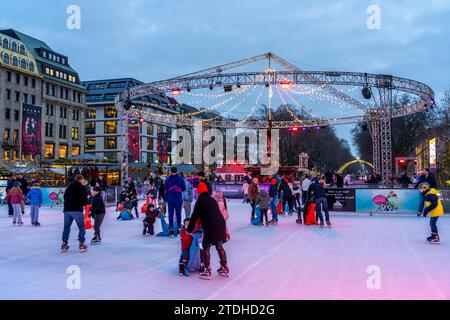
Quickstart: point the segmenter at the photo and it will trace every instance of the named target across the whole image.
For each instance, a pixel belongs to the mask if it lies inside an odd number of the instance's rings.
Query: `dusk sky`
[[[303,1],[295,0],[273,1],[210,1],[189,1],[161,0],[147,1],[123,0],[106,1],[92,0],[86,1],[36,0],[32,1],[10,1],[2,3],[0,18],[0,28],[12,28],[42,40],[55,50],[69,56],[69,62],[78,72],[82,80],[123,77],[133,77],[143,81],[154,81],[218,65],[270,51],[306,70],[321,70],[356,71],[389,74],[418,80],[432,86],[439,101],[444,90],[450,87],[450,1],[444,0],[387,1],[359,0],[335,1]],[[81,8],[81,30],[69,30],[66,26],[66,8],[73,3]],[[367,7],[374,4],[381,8],[381,30],[369,30],[366,25],[367,17]],[[350,139],[349,131],[352,126],[336,128],[342,138]]]

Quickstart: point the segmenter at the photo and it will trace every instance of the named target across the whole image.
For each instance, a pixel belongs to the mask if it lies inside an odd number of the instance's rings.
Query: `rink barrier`
[[[407,189],[397,188],[365,188],[326,188],[328,202],[330,211],[340,212],[379,213],[384,213],[417,214],[421,197],[419,190],[411,188]],[[222,191],[226,198],[243,199],[242,184],[219,184],[217,183],[212,186],[215,191]],[[446,214],[450,212],[450,188],[437,189]],[[259,187],[268,190],[270,184],[260,184]]]

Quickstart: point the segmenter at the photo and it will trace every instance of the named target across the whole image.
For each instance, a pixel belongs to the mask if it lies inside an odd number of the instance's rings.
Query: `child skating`
[[[427,238],[427,241],[431,243],[439,243],[440,241],[439,234],[438,236],[437,222],[440,216],[444,214],[443,206],[437,194],[437,190],[433,188],[426,182],[419,184],[419,191],[423,194],[425,202],[424,211],[424,216],[429,216],[430,218],[431,236]]]
[[[159,210],[155,208],[154,204],[150,203],[147,207],[147,209],[145,213],[145,217],[143,221],[143,235],[149,234],[150,235],[154,235],[154,224],[156,220],[156,219],[160,214]]]
[[[31,186],[30,190],[26,196],[26,200],[30,203],[30,208],[31,224],[37,227],[40,226],[39,219],[39,208],[41,207],[43,200],[42,195],[42,191],[41,189],[38,181],[33,181],[32,188]]]
[[[268,211],[270,207],[270,199],[268,194],[266,190],[262,188],[259,192],[258,196],[256,198],[256,203],[259,207],[261,211],[260,224],[262,227],[264,224],[264,218],[265,220],[265,225],[269,227],[268,216]]]
[[[22,203],[25,199],[23,194],[20,188],[20,184],[18,181],[14,182],[13,187],[9,192],[5,198],[4,201],[5,203],[9,200],[13,208],[13,226],[16,226],[16,221],[18,226],[22,226],[23,224],[21,214],[21,209]]]
[[[187,228],[191,219],[189,218],[185,218],[183,222],[184,226],[180,231],[181,248],[181,252],[179,264],[179,275],[181,276],[186,275],[184,276],[189,276],[189,273],[187,269],[186,271],[186,266],[189,260],[190,255],[189,254],[190,250],[193,240],[193,238],[191,234],[187,232]]]
[[[94,220],[94,238],[90,241],[93,245],[101,243],[101,239],[100,228],[104,219],[106,213],[105,206],[103,199],[101,195],[101,187],[97,186],[93,188],[93,195],[91,199],[91,205],[89,217],[92,217]]]

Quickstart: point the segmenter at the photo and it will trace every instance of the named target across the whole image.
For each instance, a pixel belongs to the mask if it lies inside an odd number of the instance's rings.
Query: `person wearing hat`
[[[33,225],[37,227],[40,226],[39,219],[39,209],[42,204],[43,200],[42,195],[42,191],[39,185],[39,181],[35,180],[32,182],[32,186],[26,196],[26,200],[29,201],[30,207],[30,212],[32,226]]]
[[[425,201],[424,206],[424,216],[429,216],[430,218],[431,236],[427,238],[427,241],[433,243],[439,243],[440,241],[439,234],[438,236],[437,222],[440,216],[444,214],[443,206],[437,194],[437,190],[435,188],[431,188],[430,184],[428,182],[424,182],[419,185],[419,189],[423,196]]]
[[[24,197],[22,192],[20,188],[20,183],[17,181],[15,181],[12,188],[7,195],[4,200],[4,202],[6,201],[10,201],[14,211],[13,214],[13,224],[15,227],[16,223],[16,219],[19,226],[23,226],[22,218],[20,213],[21,209],[21,204],[24,200]]]
[[[229,271],[227,261],[226,253],[222,246],[226,241],[226,222],[215,199],[210,196],[206,183],[200,182],[198,186],[199,195],[195,205],[191,219],[187,228],[187,233],[192,233],[198,220],[200,220],[204,233],[202,244],[201,257],[202,266],[201,267],[200,278],[208,280],[211,278],[210,257],[210,250],[213,245],[215,246],[219,256],[221,267],[216,271],[223,276],[228,277]]]

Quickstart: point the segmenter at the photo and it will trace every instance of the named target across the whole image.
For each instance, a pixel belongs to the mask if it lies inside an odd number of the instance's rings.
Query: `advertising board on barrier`
[[[356,194],[356,212],[363,212],[396,213],[417,213],[419,208],[420,196],[418,189],[357,189]]]
[[[330,189],[325,189],[327,194],[327,199],[329,206],[329,211],[352,212],[356,212],[355,195],[355,189],[351,188],[346,189],[342,188],[328,188]]]

